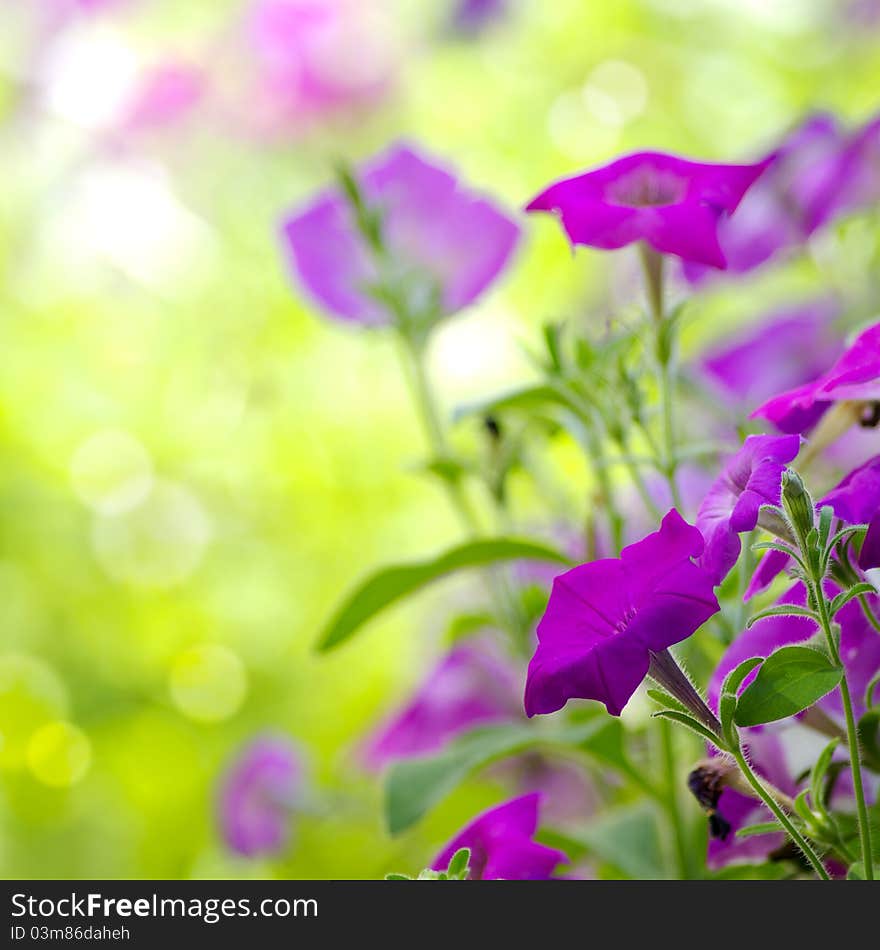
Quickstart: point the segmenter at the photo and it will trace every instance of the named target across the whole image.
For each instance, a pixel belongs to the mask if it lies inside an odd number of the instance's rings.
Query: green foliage
[[[838,685],[842,675],[841,669],[835,666],[824,653],[808,647],[790,646],[775,651],[762,665],[756,677],[740,696],[736,708],[735,721],[738,726],[754,726],[789,717],[807,708]]]
[[[434,558],[415,563],[384,568],[373,574],[358,586],[348,597],[321,634],[317,646],[321,652],[333,649],[354,636],[362,626],[392,604],[457,571],[490,565],[509,560],[526,559],[571,565],[570,559],[560,552],[538,542],[506,538],[497,538],[469,542],[455,547]]]

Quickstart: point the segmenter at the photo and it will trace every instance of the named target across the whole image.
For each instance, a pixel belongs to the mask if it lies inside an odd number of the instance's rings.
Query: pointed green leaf
[[[831,663],[827,656],[808,647],[790,646],[775,651],[762,665],[756,677],[739,698],[734,721],[740,726],[753,726],[786,718],[807,708],[838,685],[842,676],[842,670]]]
[[[538,542],[508,538],[497,538],[472,541],[451,549],[433,559],[409,564],[387,567],[372,575],[351,594],[322,633],[317,645],[318,650],[325,651],[336,647],[350,638],[366,623],[391,604],[458,570],[484,566],[502,561],[521,559],[546,561],[568,566],[572,563],[567,556],[555,549]]]
[[[702,738],[717,746],[719,742],[719,738],[712,733],[708,728],[692,717],[684,713],[681,713],[671,709],[663,709],[652,714],[652,718],[665,718],[677,723],[689,729]]]
[[[768,617],[779,616],[801,616],[810,618],[816,620],[815,614],[810,609],[801,606],[785,604],[771,607],[761,611],[750,618],[747,622],[747,628],[750,628],[757,622]]]

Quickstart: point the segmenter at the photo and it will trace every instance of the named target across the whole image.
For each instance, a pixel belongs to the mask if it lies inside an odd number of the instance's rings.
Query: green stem
[[[672,728],[670,722],[662,717],[659,722],[666,796],[664,804],[671,820],[679,880],[686,880],[691,878],[687,833],[680,808],[677,790],[679,780]]]
[[[845,666],[841,661],[838,648],[832,631],[830,614],[827,599],[822,588],[821,580],[814,579],[812,585],[814,598],[818,606],[821,625],[833,660],[840,667],[842,674],[839,689],[845,714],[848,749],[850,760],[854,794],[856,800],[862,859],[866,880],[874,880],[873,858],[870,827],[862,777],[857,728],[847,678]]]
[[[661,406],[663,456],[660,461],[669,486],[674,505],[680,509],[682,505],[682,500],[677,484],[676,473],[678,462],[675,446],[674,389],[674,342],[671,338],[671,328],[665,315],[664,302],[663,256],[645,244],[641,244],[640,248],[647,298],[655,333],[655,354],[659,371],[658,376]]]
[[[865,596],[861,595],[858,599],[864,615],[873,628],[878,632],[880,632],[880,622],[873,611]]]
[[[439,410],[428,377],[424,353],[424,347],[402,334],[405,369],[414,401],[422,423],[431,452],[435,459],[449,459],[450,453]],[[444,484],[451,503],[467,533],[474,536],[480,534],[479,520],[463,488],[458,482],[444,479]]]
[[[732,753],[742,773],[751,786],[805,856],[820,878],[829,881],[830,877],[814,850],[793,824],[785,812],[768,791],[758,777],[752,770],[742,750],[742,746],[737,746]]]

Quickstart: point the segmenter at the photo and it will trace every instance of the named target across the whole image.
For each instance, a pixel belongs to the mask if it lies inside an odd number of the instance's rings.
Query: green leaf
[[[687,714],[687,710],[684,705],[662,690],[654,688],[650,688],[646,691],[648,696],[662,707],[666,709],[675,711],[683,714]]]
[[[513,390],[489,399],[461,406],[454,411],[453,420],[458,421],[469,416],[493,414],[507,410],[517,410],[532,411],[552,405],[570,408],[569,402],[557,390],[550,386],[539,384]]]
[[[366,623],[391,604],[458,570],[483,566],[502,561],[521,559],[548,561],[569,566],[572,562],[568,557],[557,550],[538,542],[508,538],[497,538],[472,541],[451,549],[433,559],[409,564],[387,567],[372,575],[351,594],[322,633],[317,645],[318,651],[326,651],[336,647],[350,638]]]
[[[752,657],[740,663],[732,670],[728,673],[723,682],[721,693],[737,693],[742,683],[753,669],[764,661],[764,657]]]
[[[838,685],[842,676],[842,670],[832,664],[824,654],[807,647],[791,646],[776,650],[762,665],[755,679],[739,697],[735,717],[738,726],[753,726],[789,717],[807,708]]]
[[[447,872],[448,878],[464,879],[468,873],[471,854],[470,849],[466,848],[460,848],[452,857],[448,865]]]
[[[830,607],[832,617],[843,607],[852,600],[863,595],[876,593],[875,589],[871,584],[865,583],[860,583],[837,595],[833,600]]]
[[[862,715],[857,724],[857,733],[859,741],[861,759],[865,765],[873,771],[880,772],[880,706],[874,706]]]
[[[437,755],[408,759],[395,764],[389,772],[385,789],[385,813],[387,825],[392,836],[402,832],[420,820],[428,811],[475,771],[489,763],[537,745],[579,745],[587,741],[591,735],[599,733],[604,725],[604,718],[597,717],[587,722],[550,733],[534,726],[516,724],[476,729],[456,739]]]
[[[801,616],[810,618],[816,620],[815,614],[808,608],[800,606],[787,604],[774,606],[761,611],[750,618],[747,622],[747,628],[751,628],[755,623],[764,618],[776,616]]]
[[[653,880],[665,878],[663,849],[655,811],[645,803],[604,813],[602,817],[590,822],[570,836],[584,845],[589,853],[617,869],[629,878],[637,880]]]
[[[414,880],[411,876],[405,874],[399,873],[390,873],[386,874],[384,879],[387,881],[396,880]]]
[[[775,821],[769,821],[750,825],[741,828],[736,831],[736,836],[745,838],[770,833],[782,832],[785,830]]]
[[[858,880],[862,881],[866,880],[863,862],[859,861],[852,864],[849,868],[847,874],[847,880]]]
[[[717,746],[720,740],[706,727],[689,715],[670,709],[662,709],[652,714],[652,718],[665,718],[677,723],[687,728],[708,741]]]
[[[820,547],[824,550],[827,546],[834,517],[834,513],[831,507],[826,505],[821,508],[819,512],[819,516],[818,539]]]
[[[840,742],[840,738],[835,738],[827,744],[817,759],[811,771],[810,788],[811,799],[814,807],[825,812],[826,802],[826,786],[825,781],[834,753]]]

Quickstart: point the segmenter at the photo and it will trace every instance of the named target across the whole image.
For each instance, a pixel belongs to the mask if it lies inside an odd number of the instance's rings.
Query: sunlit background
[[[279,218],[329,180],[340,159],[356,163],[401,137],[418,143],[515,213],[548,180],[646,146],[717,160],[753,160],[809,111],[828,107],[850,124],[865,120],[880,103],[880,3],[863,0],[499,0],[468,20],[458,0],[312,0],[336,8],[334,26],[313,38],[307,28],[261,30],[255,3],[232,0],[0,0],[0,401],[0,865],[3,877],[378,877],[391,869],[419,869],[463,821],[499,798],[491,777],[466,784],[412,831],[393,840],[382,825],[380,781],[359,767],[358,744],[439,653],[450,602],[468,604],[468,583],[451,583],[379,618],[356,642],[324,657],[313,653],[314,640],[342,593],[375,564],[427,555],[459,536],[443,492],[417,471],[426,453],[390,338],[331,323],[303,298],[286,273],[277,238]],[[528,346],[544,322],[573,315],[596,320],[632,298],[629,256],[570,252],[553,224],[523,220],[525,237],[505,277],[474,308],[446,322],[433,341],[429,364],[449,409],[529,377]],[[217,828],[220,778],[245,744],[265,732],[288,736],[300,749],[306,788],[287,849],[273,857],[244,858],[228,849]],[[856,226],[820,237],[809,259],[749,283],[708,288],[687,331],[691,351],[775,304],[830,284],[846,289],[861,260]]]

